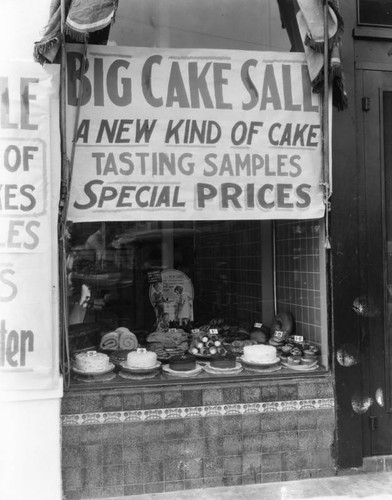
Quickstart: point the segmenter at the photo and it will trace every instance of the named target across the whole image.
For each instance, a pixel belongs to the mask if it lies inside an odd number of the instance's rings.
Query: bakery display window
[[[167,211],[158,216],[163,220],[148,220],[148,210],[127,221],[132,215],[105,206],[105,222],[100,222],[100,210],[82,196],[83,203],[77,202],[77,210],[84,211],[86,222],[69,222],[66,258],[66,297],[67,349],[75,383],[91,382],[130,383],[227,377],[272,376],[313,373],[328,369],[326,262],[323,219],[279,220],[256,220],[259,215],[241,217],[234,207],[230,220],[217,220],[221,214],[211,207],[207,218],[187,211],[185,216],[204,220],[185,220]],[[157,68],[149,72],[139,71],[137,64],[146,56],[145,48],[169,48],[175,51],[164,51],[172,69],[181,68],[180,62],[190,56],[185,49],[217,50],[210,57],[224,62],[214,70],[214,95],[221,106],[214,108],[204,102],[212,60],[205,63],[208,52],[193,53],[189,67],[194,73],[197,61],[204,61],[189,90],[198,89],[205,107],[201,112],[197,103],[188,113],[197,124],[214,123],[219,120],[227,127],[251,121],[254,132],[275,116],[271,130],[281,129],[280,107],[275,80],[270,64],[265,80],[269,82],[260,93],[268,103],[263,124],[263,114],[249,109],[249,95],[256,99],[259,93],[246,72],[238,71],[234,60],[232,76],[241,74],[249,91],[242,100],[241,115],[233,107],[233,116],[224,117],[238,97],[238,86],[229,87],[227,59],[219,50],[250,52],[244,68],[256,66],[250,51],[291,53],[304,50],[296,21],[296,6],[290,1],[246,0],[221,0],[192,2],[185,0],[129,0],[120,2],[105,51],[89,50],[85,66],[75,47],[70,49],[69,88],[75,90],[80,79],[87,89],[94,80],[95,101],[81,106],[73,176],[95,165],[94,179],[81,179],[89,186],[106,182],[109,192],[115,184],[116,166],[109,163],[102,172],[100,159],[127,141],[126,130],[135,117],[155,117],[162,123],[173,117],[191,122],[177,102],[182,91],[181,74],[173,71],[173,102],[166,103],[168,113],[159,115],[159,99],[147,99],[149,105],[123,114],[122,98],[135,93],[141,81],[146,87],[143,94],[150,96],[151,80],[157,97],[160,90]],[[291,89],[291,59],[298,67],[302,59],[295,54],[295,58],[278,57],[282,79],[282,101],[291,113],[280,145],[275,138],[267,145],[276,153],[282,145],[284,154],[298,146],[310,173],[301,189],[322,185],[313,176],[319,158],[311,156],[319,147],[316,137],[319,129],[319,104],[313,99],[300,69],[302,87],[296,83]],[[199,139],[200,144],[186,138],[179,140],[159,142],[160,126],[157,142],[131,144],[125,154],[146,158],[159,149],[175,154],[183,148],[186,158],[202,149],[204,138]],[[243,145],[233,133],[224,136],[222,151],[259,153],[265,150],[265,143]],[[74,136],[75,102],[68,105],[69,137]],[[126,79],[113,80],[117,67],[130,69]],[[302,171],[292,155],[292,165],[297,172],[281,173],[284,181]],[[102,133],[93,134],[98,122],[109,136],[102,141]],[[305,217],[302,205],[298,202],[293,216]],[[291,145],[289,137],[295,121],[295,141],[302,144]],[[312,124],[306,144],[301,141],[308,124]],[[110,100],[103,107],[104,81]],[[281,191],[278,197],[287,209],[286,195]],[[114,140],[114,131],[122,116],[121,129]],[[106,64],[109,68],[107,78],[100,75]],[[278,208],[274,217],[287,217]],[[181,180],[184,186],[192,183],[189,177]],[[320,212],[310,212],[310,217],[321,217]],[[121,53],[121,60],[111,61]],[[246,210],[254,208],[252,201]],[[128,54],[124,47],[132,47]],[[124,190],[122,201],[128,196]]]
[[[69,341],[73,381],[80,383],[87,380],[120,382],[149,379],[207,378],[217,376],[249,375],[320,371],[328,366],[325,267],[322,220],[296,221],[105,222],[70,224],[67,263]]]

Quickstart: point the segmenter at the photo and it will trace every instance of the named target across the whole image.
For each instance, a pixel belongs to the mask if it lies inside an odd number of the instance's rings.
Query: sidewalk
[[[329,499],[346,500],[360,498],[375,500],[383,500],[392,499],[392,472],[379,472],[377,473],[363,473],[325,478],[308,479],[296,481],[229,487],[224,487],[150,494],[129,496],[120,498],[100,499],[101,500],[260,500],[268,500]]]

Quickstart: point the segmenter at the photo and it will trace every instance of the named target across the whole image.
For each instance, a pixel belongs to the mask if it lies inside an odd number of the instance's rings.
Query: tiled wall
[[[207,310],[210,315],[246,322],[253,322],[262,317],[262,264],[271,266],[270,262],[266,264],[262,262],[262,244],[266,245],[261,236],[261,221],[220,221],[218,222],[198,223],[199,233],[196,233],[196,249],[197,275],[195,279],[196,288],[200,296],[199,315],[203,313],[203,308]],[[272,285],[269,291],[272,297]]]
[[[216,386],[178,386],[113,390],[70,392],[65,395],[62,408],[63,458],[63,487],[66,499],[98,498],[229,485],[236,485],[334,475],[332,451],[335,424],[333,391],[330,376],[286,381],[220,384]]]
[[[277,306],[278,311],[291,311],[294,316],[298,335],[302,335],[307,339],[317,344],[320,348],[324,346],[322,340],[322,331],[326,332],[326,302],[325,279],[325,264],[321,246],[323,241],[321,237],[323,229],[321,220],[307,220],[303,221],[276,221],[276,284]]]

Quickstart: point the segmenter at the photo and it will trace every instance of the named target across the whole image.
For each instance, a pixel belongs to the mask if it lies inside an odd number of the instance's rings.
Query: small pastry
[[[295,356],[289,356],[287,359],[287,363],[290,365],[299,365],[301,361],[301,357]]]

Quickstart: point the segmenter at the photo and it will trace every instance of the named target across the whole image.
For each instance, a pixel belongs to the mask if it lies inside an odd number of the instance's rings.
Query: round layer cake
[[[196,360],[195,356],[191,355],[183,355],[181,356],[177,356],[170,359],[169,363],[169,367],[171,370],[180,371],[190,371],[195,369],[196,367]]]
[[[86,373],[102,372],[109,369],[109,356],[103,353],[99,353],[95,351],[88,351],[86,352],[79,353],[74,356],[75,360],[74,366],[76,370]]]
[[[110,362],[116,364],[114,365],[119,365],[127,360],[128,353],[132,351],[130,350],[123,349],[125,350],[119,350],[113,351],[110,355]]]
[[[277,350],[275,347],[267,345],[254,345],[250,346],[244,346],[244,352],[242,357],[243,361],[251,363],[263,364],[274,363],[277,357]]]
[[[211,357],[210,362],[210,366],[214,368],[227,369],[236,367],[236,357],[237,356],[228,354],[224,356],[219,356]]]
[[[138,368],[145,369],[154,368],[157,363],[157,356],[156,352],[148,351],[145,349],[138,349],[135,351],[129,352],[127,356],[126,367],[135,369]]]

